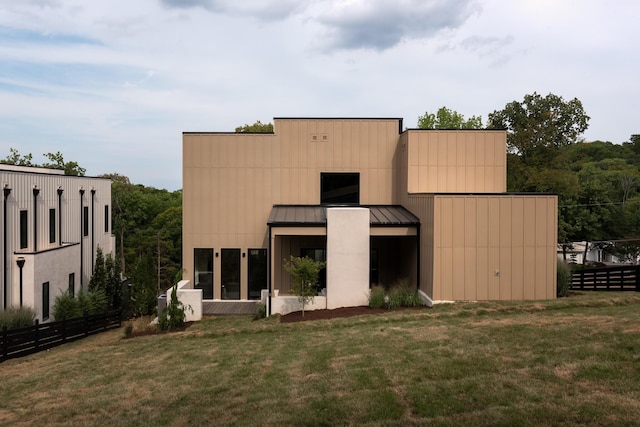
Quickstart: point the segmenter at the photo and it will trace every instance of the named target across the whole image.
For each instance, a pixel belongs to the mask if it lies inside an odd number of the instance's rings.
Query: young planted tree
[[[308,257],[298,257],[290,256],[289,260],[285,260],[284,267],[286,271],[290,274],[294,281],[291,291],[297,296],[302,306],[302,316],[304,316],[305,306],[312,301],[316,293],[316,284],[320,271],[325,267],[326,263],[316,261]]]

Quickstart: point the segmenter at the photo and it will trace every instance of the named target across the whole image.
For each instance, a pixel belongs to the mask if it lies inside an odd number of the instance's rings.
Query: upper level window
[[[24,210],[20,210],[20,249],[25,249],[28,245],[28,211]]]
[[[56,239],[56,210],[54,209],[49,209],[49,243],[55,243]]]
[[[89,209],[86,205],[84,208],[83,206],[83,235],[88,237],[89,233]]]
[[[321,173],[321,204],[359,204],[359,173]]]

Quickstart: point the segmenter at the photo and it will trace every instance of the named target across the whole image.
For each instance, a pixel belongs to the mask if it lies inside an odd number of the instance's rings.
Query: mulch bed
[[[373,308],[366,306],[360,306],[356,307],[348,307],[329,310],[321,310],[305,311],[303,317],[301,311],[289,313],[280,317],[280,323],[291,323],[305,321],[309,321],[325,319],[330,319],[351,317],[365,315],[388,313],[393,311],[406,310],[423,310],[429,308],[425,306],[419,307],[403,307],[395,309]]]

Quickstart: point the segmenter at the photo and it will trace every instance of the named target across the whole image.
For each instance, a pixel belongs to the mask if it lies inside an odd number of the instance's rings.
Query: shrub
[[[386,296],[384,287],[380,286],[381,285],[376,285],[371,288],[369,298],[369,307],[374,308],[384,308],[386,305]]]
[[[266,318],[266,306],[264,303],[258,302],[256,305],[256,313],[254,317],[254,321],[255,320]]]
[[[129,338],[130,337],[133,335],[133,331],[134,329],[133,324],[129,323],[130,324],[127,324],[124,331],[125,335],[125,337]]]
[[[564,297],[568,295],[569,290],[571,286],[571,270],[567,264],[563,260],[558,260],[557,265],[557,297]]]
[[[400,307],[415,307],[423,305],[423,303],[418,293],[417,289],[412,288],[406,279],[396,281],[392,287],[387,292],[383,286],[375,286],[371,289],[369,297],[369,307],[374,308],[383,308],[394,309]]]
[[[82,311],[78,299],[75,298],[67,291],[62,294],[56,297],[55,300],[53,310],[53,316],[56,321],[78,317],[82,316]]]
[[[13,329],[31,326],[33,326],[36,318],[36,313],[33,308],[24,306],[22,307],[11,307],[4,311],[0,311],[0,330],[5,326],[9,329]]]

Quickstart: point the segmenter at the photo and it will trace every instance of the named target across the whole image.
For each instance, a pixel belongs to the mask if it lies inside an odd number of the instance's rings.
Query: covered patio
[[[356,269],[366,276],[365,305],[369,287],[378,284],[389,286],[399,279],[407,279],[413,286],[419,284],[420,270],[418,261],[420,244],[419,239],[420,220],[403,206],[391,205],[357,206],[298,205],[275,205],[272,209],[267,224],[269,228],[269,248],[270,260],[269,287],[271,298],[276,298],[270,305],[275,312],[286,306],[285,312],[295,311],[294,296],[290,294],[291,279],[283,267],[283,262],[291,256],[307,256],[318,261],[326,261],[328,269],[349,256],[354,251],[365,251],[366,260]],[[347,223],[344,231],[329,231],[327,216],[328,208],[339,214],[346,213],[347,209],[368,210],[368,226],[365,230],[364,240],[346,253],[342,253],[331,261],[331,254],[327,254],[328,240],[344,238],[344,242],[338,244],[333,248],[343,248],[354,240],[346,235],[351,231],[351,224]],[[333,291],[334,299],[337,293],[348,293],[349,289],[344,289],[346,277],[344,273],[328,276],[323,270],[316,285],[320,296],[310,309],[323,309],[332,304],[325,297]]]

